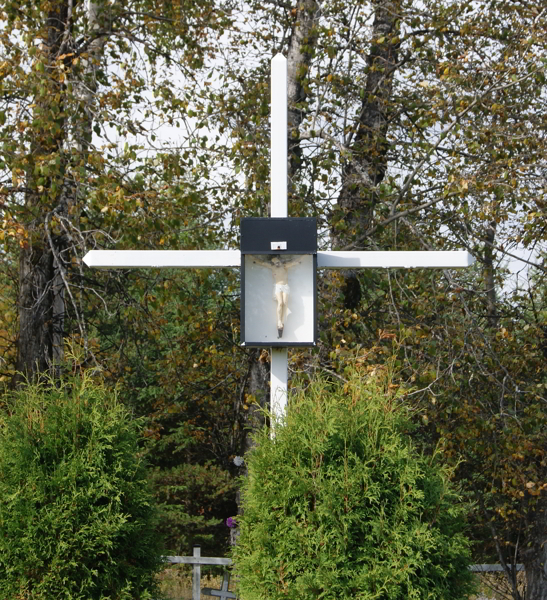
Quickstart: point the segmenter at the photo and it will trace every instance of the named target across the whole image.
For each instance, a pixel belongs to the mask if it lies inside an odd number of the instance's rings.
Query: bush
[[[114,396],[85,377],[58,386],[52,383],[32,384],[4,399],[4,410],[0,410],[0,599],[58,600],[125,599],[148,598],[155,589],[154,578],[161,561],[155,526],[155,510],[147,484],[145,467],[138,455],[138,427]]]
[[[365,380],[356,375],[344,387],[317,380],[304,394],[292,398],[284,426],[277,429],[274,442],[266,429],[256,437],[256,445],[246,458],[248,471],[243,490],[244,514],[239,518],[240,536],[234,554],[241,597],[245,600],[269,599],[333,599],[389,600],[465,598],[472,589],[472,576],[467,567],[470,561],[469,544],[463,533],[466,507],[449,483],[450,471],[440,463],[437,456],[427,457],[417,452],[408,439],[409,422],[401,400],[389,392],[389,386],[380,380]]]

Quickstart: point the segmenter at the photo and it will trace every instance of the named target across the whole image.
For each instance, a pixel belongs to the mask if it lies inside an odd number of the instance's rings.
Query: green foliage
[[[228,515],[233,515],[237,510],[235,499],[237,480],[230,473],[211,463],[203,465],[195,464],[185,464],[169,469],[156,469],[151,473],[160,509],[160,521],[159,530],[163,535],[169,554],[186,555],[195,544],[200,544],[204,556],[218,556],[228,545],[229,530],[224,521]]]
[[[465,598],[472,588],[471,575],[467,568],[470,560],[469,543],[463,533],[465,508],[450,482],[451,471],[440,463],[436,454],[431,457],[419,454],[408,439],[409,420],[400,399],[390,391],[389,383],[377,376],[365,378],[355,372],[347,384],[330,384],[322,380],[314,381],[306,392],[293,398],[284,426],[276,428],[275,441],[265,429],[256,438],[257,445],[246,458],[249,474],[244,487],[244,516],[240,518],[241,534],[235,552],[241,595],[245,600],[285,598],[311,599],[322,598],[350,599]]]
[[[145,599],[155,590],[154,576],[161,563],[153,497],[147,485],[145,466],[138,453],[138,426],[113,394],[84,377],[57,386],[48,381],[28,386],[4,399],[4,409],[0,416],[0,598],[30,598],[34,600]]]

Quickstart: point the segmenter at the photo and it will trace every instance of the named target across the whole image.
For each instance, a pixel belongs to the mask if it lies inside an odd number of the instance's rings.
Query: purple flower
[[[237,527],[237,524],[235,519],[231,517],[229,517],[225,522],[228,527],[233,528]]]

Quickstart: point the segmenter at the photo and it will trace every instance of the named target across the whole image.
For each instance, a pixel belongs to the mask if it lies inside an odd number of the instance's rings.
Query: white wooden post
[[[473,264],[476,260],[466,251],[342,251],[318,251],[317,256],[317,262],[318,268],[340,269],[374,268],[464,268]]]
[[[201,567],[199,562],[193,563],[193,573],[192,596],[192,600],[200,600],[201,592],[200,584],[201,572]],[[199,545],[193,546],[193,557],[198,559],[201,555],[201,550]]]
[[[196,546],[194,549],[194,556],[166,556],[162,557],[166,563],[175,564],[193,564],[194,575],[199,568],[197,572],[200,576],[200,564],[232,566],[232,560],[227,558],[207,557],[201,557],[199,547],[196,555]],[[228,590],[230,577],[229,573],[224,573],[223,582],[220,590],[209,588],[200,589],[200,594],[218,597],[222,600],[232,600],[236,599],[236,595]],[[505,569],[499,564],[475,564],[468,567],[470,571],[479,573],[496,572],[501,572]],[[515,564],[515,571],[524,571],[524,564]],[[197,597],[193,594],[193,600]],[[511,564],[509,568],[514,568]]]
[[[241,263],[241,254],[239,250],[202,250],[198,251],[172,250],[106,250],[102,251],[91,251],[87,253],[83,260],[88,267],[101,269],[132,268],[195,268],[226,267],[239,267]]]
[[[270,216],[284,218],[288,217],[288,205],[287,196],[288,174],[287,123],[287,62],[283,54],[277,54],[271,61],[271,181],[271,199]]]
[[[288,351],[285,346],[280,348],[270,348],[271,355],[270,378],[271,382],[270,405],[270,411],[275,420],[271,425],[271,432],[272,436],[275,434],[275,421],[277,421],[285,414],[287,403],[288,369]]]
[[[270,217],[288,218],[288,152],[287,137],[288,133],[287,124],[287,60],[282,54],[277,54],[271,61],[271,197]],[[285,413],[287,401],[288,375],[288,348],[270,348],[271,363],[270,368],[270,411],[274,420],[271,429],[271,436],[275,434],[275,421],[279,420]]]
[[[201,592],[205,595],[208,595],[220,598],[221,600],[232,599],[236,599],[236,595],[228,590],[229,586],[230,579],[230,575],[226,572],[223,577],[223,582],[220,590],[211,588],[202,588]]]
[[[228,566],[232,565],[232,560],[228,558],[210,557],[201,557],[200,546],[194,546],[193,551],[193,556],[166,556],[162,557],[165,562],[172,564],[191,564],[193,568],[192,600],[200,600],[200,594],[203,593],[209,595],[218,596],[222,598],[235,598],[234,594],[228,591],[229,579],[229,575],[224,578],[222,590],[212,590],[209,588],[200,589],[201,565],[221,565]]]

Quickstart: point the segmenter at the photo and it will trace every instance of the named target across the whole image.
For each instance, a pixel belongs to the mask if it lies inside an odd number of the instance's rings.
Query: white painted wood
[[[287,136],[288,129],[287,116],[287,62],[283,54],[277,54],[271,62],[271,195],[270,216],[284,218],[288,217],[288,159]],[[274,419],[271,429],[271,436],[275,435],[275,422],[285,414],[287,399],[288,365],[288,353],[287,348],[271,348],[270,389],[270,410]]]
[[[223,598],[235,599],[237,595],[227,590],[220,590],[209,588],[202,588],[201,590],[202,594],[207,595]]]
[[[208,565],[232,565],[232,560],[228,558],[207,557],[181,556],[164,556],[163,559],[166,562],[173,564],[185,564]]]
[[[199,557],[199,558],[187,556],[163,556],[163,561],[173,564],[181,563],[186,564],[198,564],[231,565],[233,563],[232,559],[226,558],[204,557]],[[469,569],[474,572],[499,572],[504,570],[501,564],[476,564],[469,566]],[[524,570],[524,564],[516,564],[516,570],[519,571]]]
[[[476,260],[466,251],[321,251],[316,254],[318,268],[402,268],[462,268],[470,266]]]
[[[193,570],[192,598],[192,600],[200,600],[201,593],[200,588],[201,569],[199,564],[194,563]],[[193,551],[193,555],[196,559],[200,557],[201,550],[199,546],[194,546]]]
[[[163,561],[173,564],[196,565],[226,565],[228,566],[232,564],[232,558],[217,558],[213,556],[201,556],[197,557],[193,556],[163,556]]]
[[[100,269],[133,268],[198,268],[221,267],[239,267],[241,263],[241,254],[239,250],[197,250],[193,251],[175,250],[106,250],[102,251],[94,250],[87,253],[83,260],[87,266]]]
[[[82,261],[89,267],[102,269],[119,268],[190,268],[241,267],[241,254],[239,250],[105,250],[92,250],[86,254]],[[476,260],[466,251],[318,251],[318,268],[462,268],[470,266]]]
[[[285,415],[287,402],[288,366],[288,348],[271,348],[270,386],[271,384],[270,395],[270,410],[273,416],[275,422],[276,422]],[[272,423],[271,431],[273,436],[275,432],[275,427],[277,423]]]
[[[287,122],[287,60],[282,54],[278,54],[271,60],[271,211],[270,216],[286,218],[288,214],[287,199],[288,161],[287,136],[288,129]]]
[[[230,573],[225,573],[223,578],[223,582],[220,590],[211,588],[202,588],[200,593],[207,595],[214,596],[218,597],[222,599],[235,599],[236,595],[228,590],[230,578]]]
[[[468,568],[473,572],[502,572],[505,570],[501,564],[478,564],[476,565],[472,565]],[[516,571],[524,571],[524,565],[522,564],[515,564]],[[510,569],[512,569],[512,565],[508,565]]]

